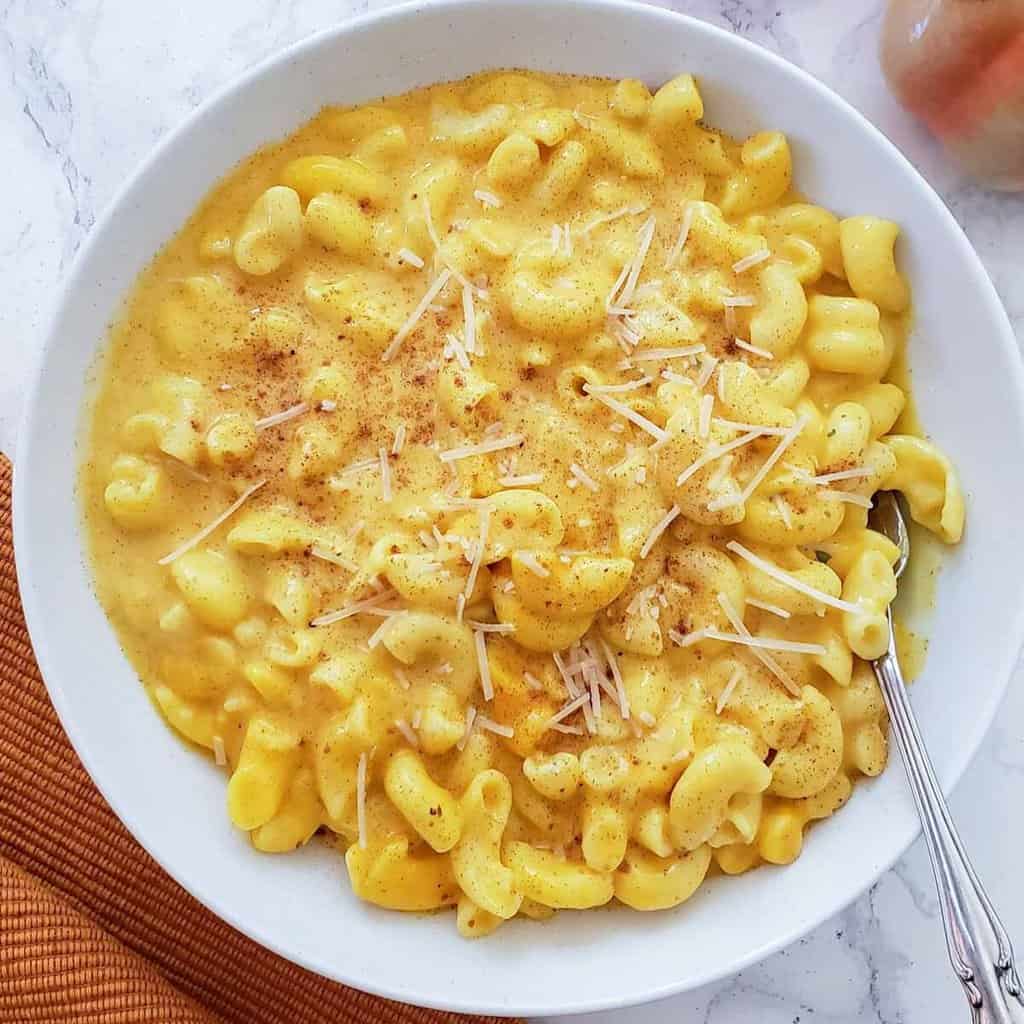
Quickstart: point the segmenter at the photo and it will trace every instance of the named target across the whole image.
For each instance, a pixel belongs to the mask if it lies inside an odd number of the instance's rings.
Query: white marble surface
[[[0,5],[0,193],[6,197],[0,222],[0,450],[14,451],[20,395],[56,290],[78,246],[128,173],[160,137],[212,91],[267,53],[349,15],[383,5],[379,0],[182,0],[171,3],[140,3],[136,0],[1,0]],[[814,1022],[920,1024],[969,1019],[959,987],[948,969],[926,853],[919,843],[868,895],[794,947],[725,982],[649,1007],[593,1015],[594,1023],[643,1024],[699,1020],[708,1024],[810,1024]],[[943,195],[987,265],[1019,335],[1024,339],[1024,280],[1015,264],[1024,243],[1024,200],[991,194],[958,180],[935,146],[886,94],[875,58],[882,0],[676,0],[673,6],[731,29],[802,65],[848,98],[898,143]],[[1024,780],[1024,689],[1015,684],[995,728],[953,798],[953,808],[982,875],[1024,951],[1024,892],[1018,880],[1023,831],[1016,797]]]

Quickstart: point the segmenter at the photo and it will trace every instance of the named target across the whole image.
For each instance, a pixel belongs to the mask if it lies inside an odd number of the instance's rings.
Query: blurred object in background
[[[899,101],[910,111],[922,119],[945,146],[953,159],[967,174],[990,187],[1008,191],[1024,191],[1024,0],[890,0],[881,39],[881,59],[884,72]]]

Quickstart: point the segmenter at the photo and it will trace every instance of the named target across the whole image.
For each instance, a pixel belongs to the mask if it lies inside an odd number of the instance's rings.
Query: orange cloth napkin
[[[222,1024],[305,1024],[309,1022],[373,1024],[465,1024],[470,1018],[389,1002],[328,981],[274,955],[233,930],[181,889],[132,838],[100,796],[67,740],[49,700],[32,653],[17,590],[11,529],[11,466],[0,455],[0,1022],[108,1024]]]

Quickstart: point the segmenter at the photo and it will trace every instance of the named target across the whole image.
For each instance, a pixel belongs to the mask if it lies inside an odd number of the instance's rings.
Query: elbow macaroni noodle
[[[797,857],[808,825],[838,810],[858,777],[878,775],[887,759],[884,705],[868,663],[888,646],[894,547],[866,524],[875,490],[902,490],[914,519],[951,544],[961,537],[965,502],[953,466],[914,430],[906,390],[891,370],[908,327],[909,291],[895,255],[898,225],[870,215],[838,216],[796,195],[788,140],[768,130],[739,143],[705,126],[698,85],[685,73],[662,86],[524,73],[491,73],[353,109],[328,109],[290,138],[259,152],[224,180],[143,275],[111,337],[81,479],[97,589],[128,653],[168,723],[227,769],[229,816],[261,852],[288,852],[322,832],[343,848],[353,890],[366,901],[406,912],[453,908],[461,935],[485,936],[516,915],[534,919],[617,901],[639,911],[672,908],[692,897],[709,872],[732,874]]]

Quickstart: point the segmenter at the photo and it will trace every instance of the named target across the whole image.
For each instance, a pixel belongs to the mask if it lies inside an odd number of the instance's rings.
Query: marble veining
[[[344,17],[385,6],[389,0],[182,0],[174,4],[141,4],[133,0],[0,0],[0,130],[4,154],[0,177],[5,203],[0,225],[0,346],[0,451],[14,451],[20,400],[59,283],[80,244],[125,177],[161,136],[214,90],[266,55]],[[576,1018],[596,1024],[863,1024],[923,1024],[968,1018],[959,985],[948,967],[927,855],[920,842],[862,898],[803,940],[735,977],[658,1004]],[[1021,339],[1024,335],[1024,281],[1018,266],[1024,235],[1024,201],[993,194],[959,179],[933,141],[890,99],[875,59],[883,0],[678,0],[663,3],[717,24],[781,54],[834,87],[886,133],[936,187],[980,253]],[[1024,952],[1024,894],[1016,871],[1024,833],[1019,817],[1006,814],[1007,794],[1024,781],[1024,688],[1014,685],[990,736],[951,801],[980,872]]]

